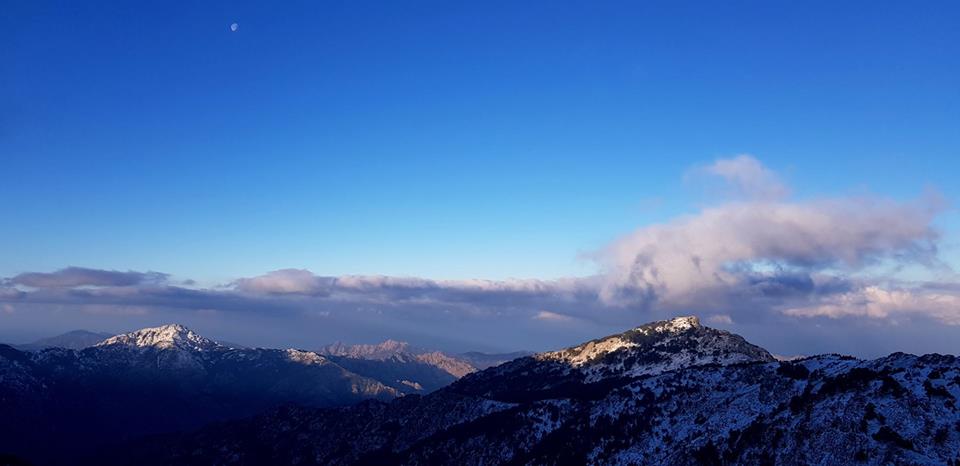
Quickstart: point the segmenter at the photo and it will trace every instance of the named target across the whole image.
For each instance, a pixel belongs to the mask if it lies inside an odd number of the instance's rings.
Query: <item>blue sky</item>
[[[793,200],[862,196],[908,201],[936,191],[948,207],[960,197],[960,28],[960,7],[954,2],[467,2],[80,2],[14,1],[0,18],[0,196],[0,278],[77,266],[108,270],[156,271],[211,287],[281,269],[307,269],[320,276],[375,275],[422,277],[436,280],[589,277],[604,268],[588,257],[632,231],[697,212],[717,195],[689,173],[717,161],[748,152],[791,187]],[[950,206],[931,220],[940,233],[938,261],[960,266],[960,220]]]

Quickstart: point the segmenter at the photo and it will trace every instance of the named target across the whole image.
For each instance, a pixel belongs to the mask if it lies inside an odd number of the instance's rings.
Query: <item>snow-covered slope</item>
[[[583,373],[587,382],[592,382],[613,376],[636,376],[652,374],[693,366],[711,364],[725,365],[745,362],[774,361],[773,357],[766,350],[746,342],[743,338],[725,331],[703,327],[697,317],[689,316],[646,324],[623,333],[594,340],[572,348],[535,355],[534,358],[540,361],[554,361],[569,365],[573,369]]]
[[[524,357],[487,370],[466,376],[455,384],[455,390],[475,395],[522,399],[528,399],[585,384],[616,384],[622,379],[656,374],[701,365],[721,365],[774,361],[773,356],[765,350],[747,342],[740,336],[724,331],[702,326],[696,317],[681,317],[671,320],[654,322],[640,326],[622,333],[593,340],[574,347]]]
[[[141,329],[130,333],[113,336],[97,344],[98,347],[121,346],[137,348],[174,349],[201,352],[224,348],[219,343],[201,336],[189,329],[179,324],[171,324],[158,327]]]

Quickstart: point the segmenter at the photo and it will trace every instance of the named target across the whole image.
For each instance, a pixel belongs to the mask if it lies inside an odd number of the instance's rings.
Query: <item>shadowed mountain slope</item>
[[[357,375],[316,353],[291,349],[234,349],[203,337],[180,325],[166,325],[108,338],[94,346],[79,350],[52,348],[34,352],[25,352],[0,344],[0,412],[4,413],[0,427],[0,452],[20,453],[32,458],[64,460],[57,454],[83,451],[88,448],[145,434],[177,431],[199,427],[210,422],[253,415],[275,407],[291,404],[316,407],[346,405],[367,399],[391,399],[399,395],[398,391],[372,379]],[[53,439],[62,448],[50,449],[46,447]]]

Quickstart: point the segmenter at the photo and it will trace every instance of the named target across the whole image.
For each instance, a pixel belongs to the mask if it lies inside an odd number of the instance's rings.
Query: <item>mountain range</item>
[[[443,364],[429,366],[430,353],[393,340],[377,345],[333,345],[314,351],[230,348],[175,324],[113,337],[83,350],[49,349],[31,353],[0,345],[0,412],[7,414],[0,429],[0,453],[10,452],[40,462],[60,464],[533,464],[935,464],[960,465],[960,363],[955,356],[894,354],[873,361],[832,354],[781,361],[735,334],[703,326],[694,316],[647,324],[565,349],[525,356],[482,370],[469,370],[441,389],[405,391],[382,381],[399,380],[388,368],[405,361],[444,371]],[[444,354],[455,371],[467,360]],[[373,362],[359,371],[347,366],[362,361]],[[57,452],[42,448],[56,440]]]
[[[351,404],[365,399],[391,399],[401,395],[398,391],[377,381],[351,372],[315,352],[295,350],[233,348],[203,337],[180,325],[166,325],[107,338],[93,346],[80,349],[51,348],[28,352],[0,344],[0,412],[4,413],[0,431],[0,452],[10,452],[41,460],[64,461],[58,454],[65,451],[82,451],[145,434],[178,431],[197,428],[210,422],[252,415],[285,404],[320,407]],[[52,450],[46,445],[54,437],[62,448]]]
[[[14,453],[44,461],[63,462],[62,451],[87,451],[148,434],[189,430],[212,422],[245,417],[284,405],[323,407],[348,405],[367,399],[389,400],[409,393],[423,393],[435,390],[477,369],[463,361],[436,351],[415,350],[406,343],[389,341],[379,345],[339,346],[325,354],[308,350],[249,348],[218,342],[204,337],[183,326],[172,324],[113,336],[80,330],[25,345],[0,345],[0,445],[0,453]],[[45,445],[54,437],[65,448],[51,450]]]
[[[447,385],[468,374],[529,354],[525,352],[494,354],[475,352],[451,355],[443,352],[418,348],[407,343],[393,340],[387,340],[378,344],[347,345],[339,342],[320,348],[317,352],[349,370],[358,374],[375,379],[405,394],[418,393],[428,393]]]
[[[387,464],[530,465],[599,464],[621,465],[822,464],[960,464],[960,363],[955,356],[895,354],[871,361],[830,354],[783,361],[734,334],[702,326],[696,318],[686,317],[649,324],[563,350],[532,355],[465,376],[449,386],[423,396],[411,395],[388,402],[368,401],[346,407],[323,409],[287,407],[248,419],[206,428],[191,434],[134,443],[102,460],[106,463],[169,464]]]

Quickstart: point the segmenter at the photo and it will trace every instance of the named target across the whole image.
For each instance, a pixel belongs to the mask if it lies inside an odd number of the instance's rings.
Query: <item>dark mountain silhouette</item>
[[[400,394],[396,390],[372,379],[360,376],[311,351],[232,348],[200,336],[180,325],[167,325],[108,338],[94,346],[79,350],[56,348],[27,352],[0,344],[0,452],[20,454],[31,458],[61,462],[67,459],[58,455],[86,451],[90,448],[144,434],[178,431],[199,427],[210,422],[248,416],[285,404],[320,407],[352,404],[365,399],[392,399]],[[49,448],[53,441],[59,448]]]
[[[505,353],[487,353],[474,351],[457,354],[456,356],[470,364],[479,370],[482,370],[502,364],[522,357],[529,356],[534,353],[526,351],[521,351]]]

